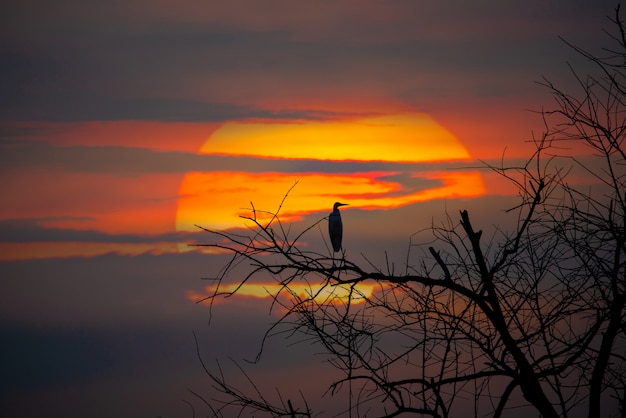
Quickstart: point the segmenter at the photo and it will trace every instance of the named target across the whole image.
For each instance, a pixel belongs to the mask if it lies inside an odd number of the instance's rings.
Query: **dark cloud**
[[[140,243],[163,242],[175,242],[182,243],[195,241],[200,234],[181,232],[174,232],[165,234],[153,235],[118,234],[110,234],[92,230],[85,230],[42,227],[42,223],[53,220],[48,218],[43,219],[8,219],[0,220],[0,242],[13,242],[17,243],[36,242],[90,242],[113,243]]]
[[[397,190],[385,195],[388,196],[401,196],[432,188],[440,187],[442,184],[440,180],[416,177],[413,172],[406,171],[399,173],[395,173],[391,175],[382,177],[379,179],[382,181],[388,181],[403,185]]]
[[[10,90],[16,88],[14,83],[3,87],[0,82],[0,88],[9,92],[0,98],[0,119],[8,121],[75,122],[88,121],[151,120],[174,122],[217,122],[235,119],[261,118],[266,119],[309,119],[318,120],[330,118],[334,114],[322,111],[266,110],[259,108],[222,103],[212,103],[186,99],[118,98],[69,92],[47,93],[19,93],[11,94]]]
[[[67,121],[110,120],[213,121],[247,118],[287,118],[320,117],[309,112],[269,111],[254,106],[231,103],[233,94],[246,103],[255,103],[274,95],[297,95],[303,86],[341,91],[352,88],[386,92],[395,98],[409,90],[416,90],[434,97],[455,94],[502,96],[523,92],[543,72],[555,65],[554,52],[565,49],[556,36],[569,34],[535,29],[556,12],[551,8],[532,9],[539,15],[526,17],[524,34],[506,32],[506,25],[497,20],[510,15],[501,8],[485,7],[467,17],[453,7],[447,14],[436,8],[442,23],[449,30],[438,29],[439,37],[420,36],[423,13],[415,6],[414,33],[400,39],[382,37],[381,41],[359,41],[359,37],[296,37],[297,25],[271,30],[240,27],[237,23],[154,21],[138,24],[141,18],[124,15],[117,20],[109,13],[105,20],[82,15],[80,9],[72,10],[69,4],[59,9],[68,15],[39,22],[43,15],[30,17],[34,21],[28,26],[9,25],[0,49],[0,117],[5,120]],[[345,29],[356,33],[372,31],[366,24],[348,17]],[[442,73],[454,79],[451,83],[440,82]],[[563,19],[570,21],[578,16],[570,10]],[[475,23],[482,20],[490,30]],[[573,8],[586,13],[587,8]],[[446,15],[452,20],[445,24]]]
[[[0,262],[1,275],[7,279],[0,282],[1,297],[0,312],[0,322],[33,325],[40,327],[92,326],[96,328],[109,325],[137,325],[145,323],[156,323],[187,316],[198,309],[185,298],[185,290],[190,289],[200,290],[207,284],[199,279],[207,275],[216,261],[210,256],[191,252],[178,254],[126,256],[111,254],[94,257],[81,257],[58,259],[42,259]]]
[[[199,280],[211,267],[213,260],[205,255],[190,253],[155,256],[147,255],[135,257],[112,255],[89,258],[56,259],[0,262],[3,279],[0,284],[0,332],[3,337],[0,347],[0,416],[39,416],[43,414],[68,417],[109,417],[156,416],[166,413],[165,408],[188,395],[186,388],[195,380],[192,376],[201,374],[201,366],[197,360],[192,331],[196,330],[200,335],[203,352],[210,362],[224,346],[237,355],[253,356],[269,318],[256,314],[239,324],[235,333],[231,322],[217,321],[211,330],[226,341],[219,344],[210,339],[206,341],[208,313],[204,306],[194,304],[185,298],[185,289],[201,289],[207,283]],[[135,404],[142,406],[133,412]]]
[[[25,390],[40,390],[51,386],[64,385],[78,381],[99,378],[112,378],[139,368],[147,363],[155,363],[166,360],[168,351],[172,351],[171,342],[173,329],[107,329],[34,327],[19,327],[12,324],[0,324],[4,342],[0,348],[0,373],[3,377],[0,381],[0,391],[7,395],[13,392]],[[145,350],[158,341],[159,350]],[[139,357],[143,358],[141,363],[136,361]],[[171,335],[165,338],[166,332]]]
[[[257,158],[241,156],[224,156],[206,155],[175,151],[157,151],[148,149],[116,146],[56,146],[51,144],[8,139],[0,142],[0,172],[25,169],[29,167],[45,167],[68,172],[113,173],[120,175],[148,173],[184,173],[198,171],[282,172],[287,173],[309,172],[342,173],[407,170],[418,171],[426,171],[452,169],[462,169],[468,166],[468,162],[438,162],[417,164],[407,163],[372,162],[338,162],[334,161]]]

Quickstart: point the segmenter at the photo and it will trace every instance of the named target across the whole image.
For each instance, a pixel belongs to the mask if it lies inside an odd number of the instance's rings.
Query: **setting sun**
[[[186,174],[180,186],[176,225],[178,231],[195,231],[198,225],[213,229],[242,228],[246,223],[240,216],[250,216],[252,208],[272,211],[276,209],[288,190],[297,183],[281,209],[282,221],[293,221],[311,213],[327,211],[335,200],[349,201],[352,208],[369,209],[388,209],[434,199],[480,196],[485,193],[482,177],[477,171],[453,170],[447,171],[419,170],[419,163],[467,160],[471,156],[458,139],[425,114],[413,113],[342,122],[260,123],[230,122],[216,130],[206,141],[200,152],[221,156],[313,160],[308,171],[292,172],[249,172],[245,162],[230,171],[191,172]],[[326,160],[359,162],[382,161],[387,171],[356,171],[352,168],[338,167],[336,173],[316,171],[314,162]]]
[[[199,152],[203,153],[229,155],[240,155],[275,158],[308,159],[350,161],[377,161],[410,162],[439,161],[466,159],[471,157],[465,147],[449,132],[427,115],[422,113],[413,113],[378,117],[344,122],[339,121],[323,122],[309,121],[297,123],[247,123],[235,122],[227,123],[211,135]]]

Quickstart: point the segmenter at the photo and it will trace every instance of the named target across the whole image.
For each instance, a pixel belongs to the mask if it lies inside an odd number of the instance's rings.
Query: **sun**
[[[228,123],[214,133],[200,149],[200,153],[223,155],[240,155],[273,158],[328,160],[341,161],[374,161],[407,162],[441,161],[457,159],[467,159],[471,156],[453,134],[446,130],[429,116],[421,113],[390,115],[347,122],[337,121],[310,121],[303,123]]]
[[[276,209],[289,189],[297,182],[281,210],[282,221],[297,220],[308,214],[328,210],[334,201],[348,201],[351,208],[370,209],[389,209],[428,200],[458,197],[475,197],[485,193],[481,175],[475,171],[442,169],[446,163],[471,160],[470,154],[457,138],[425,113],[404,113],[348,121],[250,122],[228,122],[212,133],[198,152],[233,160],[232,169],[186,173],[180,187],[176,223],[177,231],[197,231],[197,224],[210,229],[244,228],[245,222],[240,216],[250,214],[252,205],[267,210]],[[276,170],[267,171],[268,162],[276,166]]]

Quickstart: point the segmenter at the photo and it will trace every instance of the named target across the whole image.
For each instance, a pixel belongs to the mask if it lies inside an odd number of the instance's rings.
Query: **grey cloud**
[[[263,118],[268,119],[311,119],[315,120],[326,119],[332,116],[331,112],[318,111],[264,110],[259,108],[222,103],[213,103],[194,100],[160,98],[115,98],[103,96],[60,92],[56,93],[21,94],[17,96],[6,95],[0,98],[0,119],[55,122],[74,122],[98,120],[110,121],[121,120],[151,120],[185,122],[217,122],[235,119]]]
[[[139,368],[134,359],[140,355],[139,348],[143,351],[142,356],[146,357],[146,363],[157,363],[165,360],[165,355],[173,347],[167,347],[166,342],[167,338],[158,338],[158,332],[163,333],[167,330],[129,329],[123,330],[107,329],[44,329],[17,327],[11,324],[4,326],[0,324],[5,343],[0,348],[0,358],[12,360],[2,365],[4,379],[0,379],[0,388],[4,393],[25,390],[45,389],[57,384],[67,384],[77,380],[86,380],[90,378],[100,378]],[[145,350],[147,342],[160,340],[162,350]],[[173,330],[167,329],[171,336]],[[164,358],[158,358],[160,353]]]
[[[209,362],[217,357],[254,358],[267,325],[272,319],[265,308],[222,305],[207,329],[209,314],[207,307],[195,304],[185,298],[185,290],[196,289],[199,293],[208,282],[198,279],[220,267],[226,260],[218,261],[205,255],[189,253],[154,256],[129,257],[113,255],[90,258],[55,259],[0,263],[3,278],[0,282],[0,332],[3,338],[0,348],[0,409],[4,415],[15,416],[112,417],[161,416],[185,416],[190,410],[179,400],[191,396],[185,387],[203,388],[206,383],[196,352],[192,330],[196,331],[200,341],[203,358]],[[167,413],[169,404],[182,405],[178,413]]]
[[[417,39],[394,42],[382,41],[378,43],[335,40],[296,40],[285,32],[264,32],[185,23],[170,23],[138,27],[69,27],[66,32],[54,33],[59,43],[53,44],[35,37],[18,48],[7,42],[0,57],[0,115],[4,119],[59,121],[106,120],[128,120],[217,121],[249,117],[287,118],[313,115],[285,112],[271,112],[255,108],[225,103],[224,93],[214,87],[226,83],[236,89],[238,79],[251,84],[250,77],[257,77],[272,87],[256,86],[264,91],[273,88],[288,91],[307,85],[319,84],[341,88],[366,84],[372,88],[403,89],[419,86],[429,74],[459,74],[467,81],[454,84],[454,89],[473,93],[477,85],[496,76],[490,95],[505,94],[533,83],[536,72],[554,65],[554,52],[563,49],[555,34],[548,39],[539,34],[531,34],[521,38],[498,36],[477,39],[460,33],[445,39]],[[181,88],[190,96],[190,82],[199,88],[201,98],[181,98]],[[439,83],[432,87],[431,96],[447,92],[449,87]],[[526,81],[518,80],[522,73],[533,73]],[[515,84],[503,80],[515,76]],[[260,99],[251,95],[251,102]]]
[[[411,172],[405,171],[400,173],[387,176],[381,177],[381,181],[388,181],[397,183],[402,185],[402,188],[394,192],[388,194],[385,196],[403,195],[435,187],[441,186],[441,181],[434,179],[427,179],[414,176]]]
[[[195,233],[181,232],[175,232],[157,235],[111,234],[101,232],[93,230],[85,230],[43,227],[41,223],[50,219],[5,219],[0,221],[0,242],[12,242],[16,243],[37,242],[65,242],[69,241],[78,242],[128,243],[174,242],[183,243],[187,242],[191,243],[202,237],[202,232]]]
[[[469,165],[482,166],[466,162],[397,163],[387,162],[328,161],[308,159],[301,160],[262,158],[239,156],[223,156],[207,155],[176,151],[157,151],[148,149],[116,146],[57,146],[45,143],[23,142],[12,139],[0,140],[0,173],[26,169],[30,167],[46,167],[69,172],[112,173],[119,175],[149,173],[184,173],[198,171],[227,171],[305,173],[309,172],[344,173],[382,171],[426,171],[456,169],[467,169]]]

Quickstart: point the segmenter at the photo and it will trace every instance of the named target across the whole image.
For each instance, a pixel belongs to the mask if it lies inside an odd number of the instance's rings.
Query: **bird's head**
[[[338,207],[342,206],[345,206],[349,204],[339,202],[335,202],[333,208],[335,211]]]

